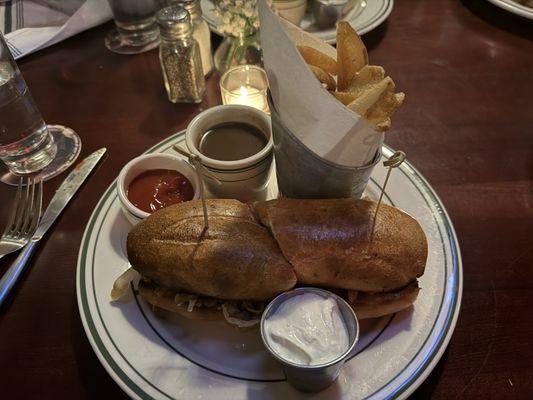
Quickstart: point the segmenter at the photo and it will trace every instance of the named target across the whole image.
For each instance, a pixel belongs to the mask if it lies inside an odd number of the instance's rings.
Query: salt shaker
[[[202,17],[202,11],[200,3],[200,0],[175,0],[171,3],[184,7],[189,13],[193,26],[193,36],[199,44],[204,76],[208,76],[213,69],[214,65],[213,60],[210,29],[206,21]]]
[[[200,48],[197,42],[193,37],[193,28],[189,13],[183,8],[179,6],[169,6],[159,11],[156,18],[159,26],[161,42],[159,49],[159,56],[169,100],[174,103],[180,102],[193,103],[201,103],[205,93],[205,80],[202,68]]]

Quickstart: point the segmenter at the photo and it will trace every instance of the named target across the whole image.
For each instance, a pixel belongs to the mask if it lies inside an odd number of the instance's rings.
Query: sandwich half
[[[254,209],[261,223],[270,229],[284,256],[294,269],[299,285],[317,286],[333,289],[341,289],[341,293],[354,309],[359,319],[381,316],[396,312],[408,307],[415,301],[419,290],[417,278],[424,273],[427,256],[427,242],[425,234],[416,220],[406,213],[394,207],[382,204],[378,213],[374,233],[371,238],[372,225],[377,203],[369,201],[349,198],[317,200],[281,199],[254,204]]]
[[[141,276],[138,293],[153,305],[193,318],[222,319],[240,326],[253,325],[259,320],[266,301],[296,285],[296,276],[292,267],[283,256],[275,240],[266,228],[258,223],[247,205],[235,200],[208,200],[209,229],[205,229],[201,201],[180,203],[160,210],[134,227],[127,238],[127,255],[132,266]]]

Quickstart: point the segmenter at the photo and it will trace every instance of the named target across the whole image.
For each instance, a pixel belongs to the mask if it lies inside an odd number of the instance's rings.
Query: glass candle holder
[[[224,73],[220,80],[220,85],[222,100],[224,105],[234,104],[245,105],[253,107],[266,113],[270,113],[267,101],[267,95],[268,83],[267,76],[264,70],[257,66],[249,65],[246,65],[233,68]]]

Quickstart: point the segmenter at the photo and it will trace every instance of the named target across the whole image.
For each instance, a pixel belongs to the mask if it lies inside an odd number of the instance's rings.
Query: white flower
[[[217,3],[215,15],[219,15],[221,22],[219,28],[223,33],[230,34],[237,36],[247,32],[251,29],[258,29],[259,23],[257,12],[257,0],[221,0]]]
[[[254,9],[248,4],[244,7],[243,11],[243,15],[244,13],[245,17],[250,18],[254,15]]]

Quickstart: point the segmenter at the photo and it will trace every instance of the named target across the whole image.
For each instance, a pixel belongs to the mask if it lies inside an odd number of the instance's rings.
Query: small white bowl
[[[127,196],[127,191],[129,186],[133,180],[135,178],[145,171],[157,169],[165,169],[177,171],[183,175],[191,182],[194,192],[193,200],[199,199],[201,195],[201,187],[196,172],[188,162],[177,156],[163,153],[150,154],[142,155],[133,159],[124,166],[121,171],[116,182],[117,190],[123,213],[131,224],[135,225],[152,214],[141,210],[133,205],[129,200]]]
[[[299,26],[303,19],[305,15],[307,4],[307,0],[273,0],[274,7],[278,12],[280,16],[294,24],[294,25]]]
[[[267,195],[267,187],[269,180],[273,156],[272,150],[273,146],[270,117],[265,113],[252,107],[241,105],[221,105],[207,109],[195,117],[188,126],[186,132],[186,144],[190,152],[200,157],[202,164],[220,181],[220,185],[208,175],[204,174],[204,181],[207,190],[214,198],[225,198],[236,199],[244,202],[265,200]],[[201,136],[214,126],[230,122],[240,122],[249,124],[260,130],[265,136],[267,143],[260,151],[250,157],[239,160],[229,161],[216,160],[208,157],[200,152],[198,148]]]

